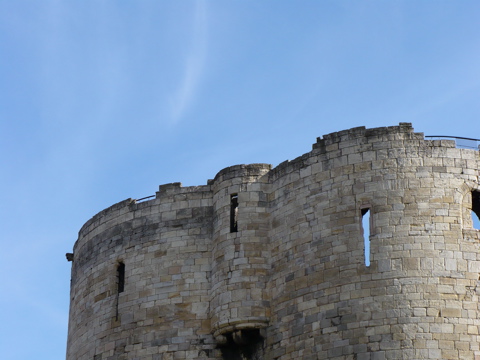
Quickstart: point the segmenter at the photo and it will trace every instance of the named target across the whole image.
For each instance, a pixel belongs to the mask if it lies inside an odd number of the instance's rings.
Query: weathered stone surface
[[[138,203],[130,199],[118,203],[94,216],[81,229],[73,253],[67,257],[72,261],[71,300],[67,360],[253,359],[303,360],[324,359],[479,359],[480,231],[472,228],[471,210],[480,211],[479,151],[456,149],[453,141],[424,140],[423,134],[414,132],[409,123],[396,126],[374,129],[356,128],[326,135],[318,139],[311,152],[272,168],[267,164],[236,165],[222,170],[204,186],[182,187],[180,183],[161,185],[155,199]],[[369,208],[370,266],[365,264],[362,212]],[[119,293],[119,263],[124,265],[124,290]],[[238,207],[232,205],[232,195],[238,199]]]

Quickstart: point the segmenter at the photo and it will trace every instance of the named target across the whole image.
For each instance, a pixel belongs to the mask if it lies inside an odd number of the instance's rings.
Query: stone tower
[[[310,152],[272,168],[266,164],[238,165],[223,169],[204,186],[182,187],[180,183],[161,185],[155,199],[139,202],[128,198],[98,213],[83,226],[69,259],[73,261],[67,360],[269,359],[273,360],[356,359],[480,359],[479,309],[480,231],[473,228],[471,214],[480,214],[479,151],[457,148],[452,140],[426,140],[406,122],[398,126],[370,129],[361,127],[329,134],[318,139]]]

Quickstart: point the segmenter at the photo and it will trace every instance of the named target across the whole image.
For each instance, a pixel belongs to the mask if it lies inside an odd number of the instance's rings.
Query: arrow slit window
[[[237,232],[238,230],[238,194],[231,194],[230,199],[230,232]]]

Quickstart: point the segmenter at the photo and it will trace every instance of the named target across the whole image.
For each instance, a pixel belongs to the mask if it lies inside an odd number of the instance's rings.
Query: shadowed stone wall
[[[356,128],[326,135],[318,139],[309,153],[273,168],[266,164],[238,165],[223,169],[205,186],[183,187],[178,183],[162,185],[154,200],[137,203],[129,199],[114,205],[96,215],[83,226],[74,247],[67,360],[259,359],[303,360],[326,359],[480,359],[479,324],[480,231],[472,228],[471,211],[479,212],[479,151],[455,148],[454,140],[426,140],[406,122],[397,126],[372,129]],[[361,213],[369,208],[370,266],[366,266]],[[119,293],[119,266],[125,264],[125,290]],[[235,214],[236,228],[232,229],[232,195],[239,199]]]

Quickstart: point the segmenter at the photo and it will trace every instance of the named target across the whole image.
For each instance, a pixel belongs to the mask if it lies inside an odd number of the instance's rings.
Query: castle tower
[[[178,183],[161,185],[155,199],[141,202],[128,199],[98,213],[82,227],[69,260],[73,260],[67,360],[272,359],[281,360],[305,359],[480,359],[479,324],[480,230],[473,229],[472,216],[480,216],[480,154],[478,150],[458,149],[453,140],[427,140],[406,122],[398,126],[370,129],[361,127],[325,135],[317,140],[310,152],[272,168],[267,164],[237,165],[222,170],[205,186],[183,187]]]
[[[268,327],[270,306],[267,284],[268,273],[270,266],[270,256],[268,236],[269,224],[266,190],[267,192],[268,176],[271,166],[267,164],[254,164],[229,167],[219,172],[213,181],[214,225],[212,251],[210,319],[214,337],[218,344],[224,345],[229,341],[244,346],[247,337],[257,337],[257,342],[261,341],[260,331]]]

